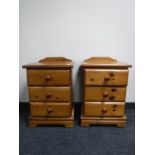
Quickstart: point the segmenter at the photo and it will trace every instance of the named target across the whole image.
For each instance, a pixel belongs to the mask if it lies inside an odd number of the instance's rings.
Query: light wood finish
[[[62,125],[66,127],[67,128],[72,128],[74,125],[74,111],[72,107],[72,111],[70,116],[68,117],[34,117],[30,116],[29,118],[29,122],[28,124],[30,128],[33,128],[38,126],[39,125]]]
[[[125,103],[123,102],[85,102],[84,105],[84,116],[123,116],[124,114],[124,107]]]
[[[124,128],[126,125],[126,121],[127,119],[125,115],[122,117],[87,117],[82,115],[81,118],[81,126],[84,127],[89,127],[91,125],[117,125],[117,127],[122,128]]]
[[[124,87],[96,87],[86,86],[85,89],[85,101],[125,101],[126,93],[126,88]]]
[[[46,102],[51,101],[70,101],[71,99],[71,91],[70,87],[29,87],[29,95],[30,101],[48,101]]]
[[[82,63],[81,67],[82,65],[82,67],[99,68],[105,68],[103,69],[108,68],[113,68],[111,69],[118,68],[127,68],[132,66],[129,64],[128,64],[118,61],[115,59],[108,57],[92,57],[87,59]]]
[[[85,127],[89,127],[89,125],[93,124],[97,124],[101,125],[108,124],[117,125],[117,127],[125,127],[126,120],[125,111],[126,85],[127,87],[128,81],[128,68],[132,66],[131,65],[117,61],[118,60],[107,57],[92,57],[88,59],[87,59],[82,63],[81,67],[83,75],[83,83],[84,87],[83,91],[84,93],[83,98],[83,102],[81,118],[81,126]]]
[[[72,107],[71,103],[62,103],[46,102],[30,102],[31,117],[32,116],[46,116],[50,117],[52,116],[59,117],[63,117],[68,116],[68,118],[71,114],[71,111]]]
[[[27,70],[27,75],[28,85],[33,86],[49,86],[53,85],[57,86],[70,85],[71,82],[70,77],[70,70],[60,70],[62,69],[58,70],[37,70],[31,69],[33,70]]]
[[[116,70],[112,69],[87,69],[83,70],[85,71],[85,84],[88,85],[127,85],[128,81],[128,70],[114,69]]]
[[[53,69],[53,68],[57,69],[61,68],[65,69],[72,68],[73,66],[73,62],[69,59],[62,57],[49,57],[45,58],[41,60],[40,60],[37,62],[31,64],[25,65],[24,64],[23,68],[32,69]]]
[[[71,60],[61,57],[48,57],[46,58],[38,61],[38,62],[22,66],[27,69],[27,79],[29,94],[30,106],[30,110],[29,127],[35,127],[38,125],[63,125],[66,127],[73,127],[74,114],[74,110],[72,104],[72,71],[73,63]]]

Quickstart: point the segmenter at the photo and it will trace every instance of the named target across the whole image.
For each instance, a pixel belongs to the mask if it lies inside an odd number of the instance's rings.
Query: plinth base
[[[81,118],[81,126],[84,127],[89,127],[91,125],[117,125],[117,127],[124,128],[126,124],[126,119],[127,119],[125,115],[122,117],[87,117],[82,115]]]

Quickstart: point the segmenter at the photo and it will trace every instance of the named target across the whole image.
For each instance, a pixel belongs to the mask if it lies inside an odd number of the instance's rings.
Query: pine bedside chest
[[[48,57],[44,59],[43,59],[38,62],[31,64],[25,65],[22,67],[27,69],[27,79],[29,95],[30,106],[29,127],[35,127],[38,125],[48,124],[59,125],[63,125],[66,127],[73,127],[74,116],[74,112],[72,104],[72,70],[73,64],[71,60],[61,57]]]
[[[81,126],[86,127],[87,127],[92,124],[113,124],[118,126],[119,127],[125,127],[126,120],[125,111],[125,107],[126,89],[128,81],[128,68],[132,66],[130,65],[116,61],[118,60],[116,60],[108,57],[92,57],[90,58],[85,60],[83,64],[81,66],[83,75],[84,91],[84,102],[82,107],[81,122]]]

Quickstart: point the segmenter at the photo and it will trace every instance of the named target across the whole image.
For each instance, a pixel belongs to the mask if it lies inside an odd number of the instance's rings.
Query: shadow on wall
[[[73,95],[74,111],[74,115],[75,119],[80,126],[81,109],[83,102],[82,104],[83,98],[83,93],[84,95],[83,90],[83,76],[82,69],[83,68],[79,67],[76,73],[74,82],[73,83]],[[76,91],[76,93],[74,92]],[[76,90],[75,89],[76,87]]]
[[[23,101],[28,102],[28,89],[26,81],[22,87],[21,91],[20,92],[20,101]]]
[[[20,92],[20,96],[19,107],[19,118],[23,120],[24,120],[25,123],[27,123],[29,114],[30,113],[29,110],[29,104],[26,102],[30,102],[28,100],[28,90],[27,83],[25,82]],[[25,102],[20,102],[23,101]]]
[[[78,99],[78,102],[82,102],[83,100],[83,75],[81,67],[79,67],[75,76],[75,80],[73,80],[73,86],[72,84],[73,88],[73,102],[77,102]],[[76,87],[76,91],[75,89]]]

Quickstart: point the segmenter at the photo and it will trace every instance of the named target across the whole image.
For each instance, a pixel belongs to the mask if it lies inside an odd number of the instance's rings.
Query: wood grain
[[[29,127],[34,128],[32,127],[37,127],[39,125],[63,125],[67,128],[72,128],[74,125],[74,111],[72,107],[71,112],[72,110],[71,115],[72,116],[66,117],[34,117],[30,116],[29,119],[29,124],[28,122]]]
[[[29,97],[30,101],[47,101],[45,102],[52,101],[58,101],[56,102],[60,101],[58,102],[66,101],[66,102],[71,100],[71,88],[69,87],[29,87]]]
[[[109,116],[113,117],[118,116],[122,116],[124,115],[125,103],[123,102],[85,102],[84,105],[84,116]]]
[[[117,125],[117,127],[122,128],[124,128],[126,125],[126,119],[127,119],[125,115],[122,117],[86,117],[82,115],[81,116],[81,126],[84,127],[89,127],[91,125]]]
[[[81,118],[81,126],[84,127],[88,127],[93,124],[104,125],[108,124],[109,125],[117,125],[117,127],[125,127],[126,122],[125,109],[126,88],[128,83],[128,75],[129,71],[128,68],[132,66],[131,65],[124,63],[121,62],[115,59],[108,57],[92,57],[85,60],[84,61],[81,66],[83,79],[83,102]]]
[[[126,88],[124,87],[106,87],[86,86],[85,89],[85,96],[84,100],[87,101],[125,101],[126,93]]]
[[[29,70],[31,69],[27,70],[27,75],[28,85],[33,86],[63,86],[70,85],[71,81],[70,80],[70,70],[53,70],[55,69],[51,70]]]
[[[51,69],[55,68],[53,69],[58,69],[62,68],[65,69],[69,68],[69,69],[73,67],[73,62],[69,59],[62,57],[47,57],[43,59],[42,59],[37,62],[25,65],[23,65],[23,68],[32,69]]]
[[[127,85],[128,81],[128,72],[127,68],[126,70],[110,69],[86,69],[84,70],[85,72],[85,76],[86,76],[85,80],[85,84],[88,85]]]
[[[64,117],[69,116],[67,117],[71,116],[71,111],[72,107],[71,103],[57,103],[53,102],[55,103],[51,102],[30,102],[31,117],[32,116],[39,116],[54,117]]]
[[[81,66],[83,67],[92,68],[127,68],[132,66],[132,65],[118,61],[118,60],[108,57],[91,57],[89,58],[84,60],[84,61]]]
[[[69,59],[62,57],[49,57],[42,59],[37,62],[31,64],[25,65],[22,67],[27,69],[27,79],[29,94],[30,106],[30,110],[29,127],[35,127],[39,125],[63,125],[66,127],[73,127],[74,123],[74,109],[72,105],[72,72],[73,62]]]

